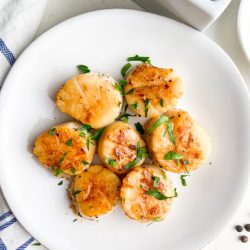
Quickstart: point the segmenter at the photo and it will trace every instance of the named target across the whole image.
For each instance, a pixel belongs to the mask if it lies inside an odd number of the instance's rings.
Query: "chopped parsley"
[[[33,244],[30,246],[41,246],[41,243],[37,243],[39,242]]]
[[[86,165],[90,164],[90,163],[84,160],[82,162],[83,165]]]
[[[122,79],[118,80],[118,81],[115,85],[117,89],[121,94],[123,96],[125,96],[124,86],[128,85],[127,84],[127,81],[123,79]]]
[[[97,141],[99,139],[103,132],[105,128],[101,128],[97,130],[96,130],[94,134],[89,136],[87,140],[87,148],[89,151],[90,143],[93,144],[95,143],[92,141]]]
[[[155,187],[157,187],[160,180],[160,178],[155,176],[152,176],[153,181],[154,179],[153,187],[157,188]]]
[[[140,61],[141,62],[150,64],[151,62],[150,61],[150,57],[144,56],[134,55],[136,56],[134,56],[127,58],[127,61]]]
[[[63,162],[67,154],[67,153],[68,152],[64,153],[62,157],[61,157],[59,161],[59,165]]]
[[[164,115],[161,115],[159,119],[148,129],[148,133],[151,134],[152,134],[153,131],[158,127],[163,124],[166,124],[167,128],[166,131],[163,136],[165,136],[166,132],[168,132],[171,142],[175,145],[176,143],[175,138],[173,132],[173,124],[170,120],[169,118]]]
[[[139,133],[143,135],[145,131],[144,130],[143,126],[138,122],[134,124],[136,129]]]
[[[160,217],[155,217],[150,224],[146,225],[149,226],[155,222],[159,222],[160,221]]]
[[[164,200],[174,198],[178,196],[177,192],[176,191],[176,187],[174,190],[174,196],[166,196],[159,191],[154,189],[150,190],[147,191],[146,194],[150,195],[157,199],[158,200]]]
[[[160,101],[160,106],[163,107],[164,105],[164,99],[161,98]]]
[[[163,124],[169,121],[168,117],[167,117],[163,115],[161,115],[159,119],[148,129],[148,133],[151,134],[152,134],[153,131],[162,124]]]
[[[138,109],[138,102],[137,102],[133,104],[131,104],[131,107],[136,110]]]
[[[73,222],[76,222],[77,220],[78,219],[74,219]]]
[[[121,70],[121,74],[124,78],[126,74],[126,73],[132,66],[132,64],[130,63],[126,63],[128,64],[125,64]]]
[[[89,70],[88,66],[84,65],[78,65],[77,67],[81,72],[85,74],[85,73],[89,73],[90,72],[90,68]]]
[[[56,135],[55,134],[55,132],[56,128],[51,128],[49,131],[49,135],[52,136]]]
[[[66,142],[67,147],[68,146],[72,146],[73,142],[72,144],[73,141],[72,138],[70,139]]]
[[[87,124],[84,124],[80,126],[78,130],[80,131],[80,136],[83,137],[87,134],[85,133],[89,133],[91,130],[91,126]]]
[[[123,121],[127,123],[128,123],[129,117],[130,116],[135,116],[127,113],[126,113],[128,108],[128,104],[127,103],[124,107],[124,109],[123,114],[122,114],[115,119],[118,120]]]
[[[105,163],[106,163],[112,167],[116,167],[118,163],[116,159],[111,159],[107,157],[105,157]]]
[[[59,186],[63,184],[63,181],[61,181],[56,185],[60,185]]]
[[[130,89],[130,90],[124,93],[124,95],[128,95],[133,93],[135,89],[133,88]]]
[[[76,171],[76,169],[77,168],[73,167],[72,166],[71,171],[74,175]]]
[[[180,175],[181,182],[183,186],[187,186],[185,177],[186,177],[191,175]]]
[[[149,102],[150,102],[148,98],[146,98],[145,103],[145,117],[149,116],[148,115],[149,107]]]
[[[173,151],[169,151],[164,157],[164,160],[180,160],[184,158],[184,156],[178,153]]]
[[[147,155],[146,147],[140,147],[140,145],[137,145],[137,158],[131,162],[125,165],[125,169],[127,169],[127,170],[139,163],[142,159],[146,157]]]
[[[80,193],[82,192],[78,190],[74,191],[72,194],[74,197]]]
[[[61,173],[65,174],[64,173],[61,169],[62,168],[58,167],[55,172],[55,176],[57,176]]]
[[[124,88],[127,84],[127,81],[124,79],[119,79],[119,80],[115,85],[116,89],[120,92],[122,96],[125,96],[130,94],[134,92],[135,89],[133,88],[132,87],[129,91],[125,92]]]

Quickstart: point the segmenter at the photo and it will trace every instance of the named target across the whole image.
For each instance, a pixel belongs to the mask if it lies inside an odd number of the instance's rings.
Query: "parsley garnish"
[[[149,226],[155,222],[159,222],[160,221],[160,217],[155,217],[151,223],[146,226]]]
[[[164,157],[164,160],[180,160],[184,158],[184,156],[178,153],[173,151],[169,151]]]
[[[149,190],[145,193],[152,196],[158,200],[164,200],[174,198],[178,196],[177,192],[176,191],[176,187],[174,190],[174,196],[169,197],[167,196],[166,196],[159,191],[157,190],[152,189],[154,190]]]
[[[150,61],[150,57],[144,56],[134,55],[136,56],[134,56],[127,58],[127,61],[139,61],[145,63],[150,63],[148,64],[152,63]]]
[[[126,64],[125,64],[121,70],[121,74],[124,78],[126,74],[126,73],[129,69],[130,68],[132,67],[132,64],[128,63]]]
[[[128,95],[133,93],[135,89],[133,88],[130,89],[130,90],[124,93],[124,95]]]
[[[160,102],[161,107],[165,106],[164,105],[164,98],[163,100],[161,97]]]
[[[94,144],[93,141],[97,141],[99,139],[105,128],[101,128],[97,130],[96,130],[94,134],[95,135],[90,135],[87,140],[87,149],[89,150],[90,143],[93,144]]]
[[[90,163],[84,160],[82,162],[83,165],[86,165],[90,164]]]
[[[138,102],[137,102],[133,104],[131,104],[131,107],[137,110],[138,108]]]
[[[116,167],[118,163],[116,159],[111,159],[107,157],[105,157],[105,163],[106,163],[112,167]]]
[[[72,146],[72,140],[73,142],[72,138],[70,139],[66,142],[67,147],[68,146]]]
[[[138,122],[134,124],[136,128],[136,129],[139,133],[143,135],[145,131],[144,130],[143,126]]]
[[[166,123],[167,129],[166,131],[168,132],[171,142],[175,145],[176,143],[175,138],[173,132],[173,125],[171,121],[170,122],[169,118],[164,115],[161,115],[159,119],[148,129],[148,133],[151,134],[152,134],[153,131],[162,124]],[[163,136],[165,136],[165,132]]]
[[[168,122],[169,120],[166,116],[162,115],[161,115],[159,119],[148,129],[148,133],[151,134],[152,134],[153,131],[162,124]]]
[[[147,117],[149,109],[149,100],[150,99],[146,98],[145,103],[145,117]]]
[[[78,65],[77,68],[83,73],[89,73],[90,71],[88,67],[89,66],[83,65]]]
[[[160,180],[160,178],[155,176],[152,176],[152,178],[154,181],[153,186],[156,188],[157,187]]]
[[[171,141],[175,146],[176,143],[175,138],[173,132],[173,123],[169,121],[168,123],[167,121],[167,131],[169,135]]]
[[[78,219],[74,219],[73,222],[76,222],[77,220]]]
[[[30,246],[41,246],[41,243],[35,243]]]
[[[125,86],[127,85],[127,81],[123,79],[119,79],[119,80],[115,85],[115,86],[121,94],[123,96],[129,95],[129,94],[133,93],[135,89],[133,88],[132,87],[129,91],[125,92],[124,87]]]
[[[187,186],[185,178],[186,177],[191,175],[180,175],[180,178],[183,186]]]
[[[80,130],[80,136],[83,137],[87,134],[85,133],[89,133],[91,129],[91,126],[87,124],[84,124],[80,126],[78,130]]]
[[[80,193],[82,192],[78,190],[76,192],[75,190],[72,194],[74,197]]]
[[[127,169],[127,170],[139,163],[142,159],[146,157],[147,154],[146,147],[140,147],[140,145],[137,145],[137,158],[131,162],[125,165],[125,169]]]
[[[66,174],[59,168],[61,167],[58,167],[55,172],[55,176],[57,176],[61,173]]]
[[[63,181],[61,181],[56,185],[60,185],[59,186],[63,184]]]
[[[64,153],[62,157],[61,157],[59,161],[59,165],[63,162],[67,154],[67,153],[68,152]]]
[[[126,104],[124,108],[123,114],[122,114],[115,119],[118,120],[123,121],[127,123],[128,123],[129,117],[130,116],[135,116],[127,113],[126,112],[128,108],[128,104]]]
[[[76,171],[76,169],[77,168],[73,167],[72,166],[71,171],[74,175]]]
[[[123,96],[125,96],[124,86],[128,85],[127,84],[127,81],[123,79],[120,79],[115,85],[118,90],[121,94]]]
[[[55,132],[56,128],[51,128],[49,131],[49,135],[52,136],[56,135],[55,134]]]

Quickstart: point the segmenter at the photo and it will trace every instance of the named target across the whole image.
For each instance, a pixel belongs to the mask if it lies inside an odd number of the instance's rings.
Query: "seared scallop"
[[[72,200],[73,206],[76,212],[82,216],[92,219],[96,219],[108,214],[111,213],[114,208],[117,204],[119,200],[120,189],[121,183],[117,175],[109,170],[103,167],[98,165],[94,165],[89,167],[87,171],[85,171],[79,175],[75,176],[70,188],[70,196]]]
[[[91,141],[91,143],[87,143],[88,139],[90,135],[89,129],[90,127],[86,125],[82,125],[77,122],[68,122],[53,127],[43,133],[37,138],[35,142],[34,153],[42,164],[52,170],[55,175],[65,177],[78,174],[87,168],[88,168],[90,163],[92,162],[95,151],[95,141]]]
[[[85,124],[89,124],[94,128],[100,128],[112,123],[119,114],[121,110],[122,102],[122,97],[120,93],[115,86],[116,80],[112,76],[104,74],[98,73],[88,73],[84,74],[78,75],[67,81],[57,94],[56,104],[61,111],[71,116]]]
[[[186,111],[174,109],[170,109],[165,114],[151,119],[146,123],[145,128],[147,134],[146,136],[147,144],[155,163],[167,170],[170,171],[179,173],[193,171],[207,160],[211,150],[210,139],[206,133],[198,124]]]
[[[174,198],[178,195],[173,187],[171,182],[162,169],[153,165],[147,165],[143,167],[137,167],[132,170],[123,180],[121,191],[122,206],[127,216],[140,222],[159,221],[163,220],[166,216],[170,208]]]
[[[126,99],[131,108],[137,113],[142,116],[149,117],[154,117],[165,112],[170,108],[175,107],[178,99],[182,97],[183,93],[182,83],[181,79],[174,74],[173,69],[166,69],[160,68],[147,64],[140,64],[129,72],[126,78],[127,83],[125,86]]]
[[[143,163],[145,159],[146,153],[145,143],[141,137],[133,127],[129,123],[118,121],[105,128],[104,132],[100,138],[98,145],[98,153],[100,158],[104,165],[114,172],[118,174],[123,174],[128,172],[132,167],[139,166]]]

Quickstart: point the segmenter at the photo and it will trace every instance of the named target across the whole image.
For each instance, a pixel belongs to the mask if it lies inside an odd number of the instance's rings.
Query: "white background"
[[[232,2],[219,19],[207,30],[204,33],[209,37],[215,41],[226,51],[236,64],[244,77],[248,88],[250,88],[250,64],[246,59],[239,45],[237,34],[237,17],[240,0],[232,0]],[[53,26],[64,20],[79,14],[98,9],[117,8],[123,8],[141,10],[143,9],[130,0],[47,0],[47,4],[43,18],[37,33],[38,36]],[[236,232],[234,228],[237,223],[243,225],[246,223],[250,223],[250,185],[248,185],[248,190],[242,190],[242,192],[246,192],[245,197],[232,219],[221,234],[213,241],[202,249],[205,250],[243,250],[250,249],[250,242],[244,244],[239,241],[238,237],[243,234]],[[242,232],[250,238],[250,233],[244,231]],[[235,114],[235,119],[237,119],[237,114]],[[205,230],[207,225],[203,225]]]

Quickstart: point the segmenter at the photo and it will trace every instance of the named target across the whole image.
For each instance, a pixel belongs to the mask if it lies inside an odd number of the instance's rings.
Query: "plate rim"
[[[190,30],[197,33],[201,36],[216,48],[230,64],[237,74],[240,80],[240,84],[242,89],[246,94],[244,102],[246,103],[246,107],[250,112],[250,95],[245,81],[236,65],[224,49],[220,47],[217,43],[206,36],[202,33],[187,25],[169,18],[155,14],[143,11],[130,9],[121,9],[105,9],[92,11],[81,14],[70,18],[63,21],[47,30],[28,45],[22,52],[18,57],[15,63],[8,73],[4,81],[2,88],[0,92],[0,125],[3,115],[2,115],[4,108],[4,101],[7,97],[8,92],[12,90],[11,86],[15,83],[7,82],[11,74],[13,74],[22,62],[23,58],[29,53],[29,50],[31,50],[45,37],[50,33],[49,36],[53,35],[52,31],[55,33],[59,27],[72,22],[76,20],[88,15],[97,15],[100,13],[117,13],[121,12],[129,14],[134,13],[140,15],[149,16],[161,19]],[[4,198],[17,220],[26,231],[37,239],[40,238],[39,234],[33,225],[30,224],[27,220],[22,217],[23,212],[18,210],[18,209],[10,195],[11,191],[8,191],[8,183],[4,179],[2,174],[2,167],[3,163],[0,166],[0,185]],[[245,189],[238,195],[238,200],[231,209],[232,211],[230,215],[224,220],[221,226],[216,229],[218,230],[214,230],[214,233],[199,247],[202,248],[208,244],[216,238],[228,224],[239,208],[246,193],[246,189],[250,173],[250,169],[246,167],[246,174],[244,179],[242,185]],[[250,133],[247,137],[247,143],[250,147]],[[246,120],[248,125],[250,123],[250,117],[249,114]],[[41,244],[47,247],[46,242],[38,240]],[[248,156],[247,161],[245,165],[250,162],[250,156]],[[2,163],[2,157],[0,151],[0,162]],[[0,129],[0,136],[2,132],[3,133]]]

